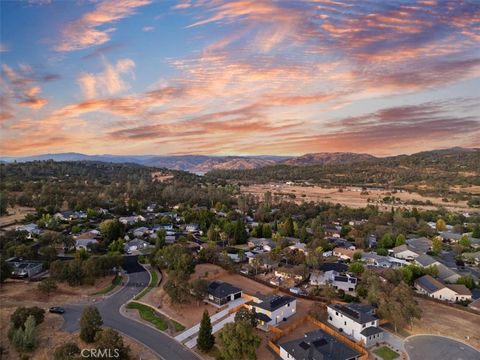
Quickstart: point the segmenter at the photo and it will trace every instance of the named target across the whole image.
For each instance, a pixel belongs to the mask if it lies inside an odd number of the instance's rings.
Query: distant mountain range
[[[215,156],[193,155],[169,156],[145,155],[88,155],[77,153],[46,154],[22,157],[0,157],[1,162],[24,162],[44,160],[65,161],[97,161],[119,163],[133,163],[148,166],[188,171],[201,174],[214,170],[250,170],[275,165],[301,166],[343,164],[353,163],[368,162],[379,160],[385,161],[409,158],[418,158],[429,159],[437,157],[452,156],[456,157],[466,153],[475,153],[480,154],[479,149],[461,148],[454,148],[422,152],[411,155],[402,155],[380,158],[368,154],[344,152],[320,153],[312,153],[296,157],[280,156]]]

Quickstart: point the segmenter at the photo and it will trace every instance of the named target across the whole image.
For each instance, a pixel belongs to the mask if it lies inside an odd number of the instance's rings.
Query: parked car
[[[65,313],[65,309],[64,309],[61,307],[51,307],[49,310],[50,313],[61,314]]]

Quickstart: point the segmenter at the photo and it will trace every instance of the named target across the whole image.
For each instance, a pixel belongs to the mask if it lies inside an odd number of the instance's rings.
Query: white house
[[[355,291],[356,287],[358,281],[357,278],[347,273],[340,273],[334,270],[330,270],[323,273],[317,272],[312,272],[310,275],[309,283],[314,286],[323,285],[329,285],[338,290],[342,290],[346,292],[350,292]]]
[[[415,280],[414,285],[416,291],[420,293],[436,299],[452,302],[471,300],[472,296],[470,290],[463,285],[457,284],[445,284],[435,279],[429,275],[425,275]]]
[[[195,232],[199,230],[199,225],[197,224],[187,224],[186,227],[186,231],[189,232]]]
[[[405,244],[393,248],[393,249],[389,250],[393,255],[394,257],[405,260],[410,261],[414,260],[415,258],[419,256],[419,254],[415,251],[406,245]]]
[[[253,296],[251,301],[246,304],[247,307],[255,310],[257,319],[259,320],[259,327],[264,330],[268,330],[268,325],[275,325],[283,321],[296,313],[296,299],[290,296],[273,294],[269,295],[265,295],[258,293]]]
[[[75,247],[78,251],[80,249],[89,250],[89,245],[98,243],[98,240],[94,239],[87,239],[81,238],[83,239],[79,239],[75,240]]]
[[[339,330],[357,341],[361,341],[368,347],[374,344],[381,342],[383,338],[383,330],[379,328],[379,319],[375,314],[374,308],[370,305],[350,303],[351,304],[333,304],[327,306],[328,318],[329,323]]]
[[[143,216],[139,215],[137,216],[132,216],[124,217],[120,217],[119,220],[122,224],[127,225],[132,225],[138,222],[143,222],[146,220]]]

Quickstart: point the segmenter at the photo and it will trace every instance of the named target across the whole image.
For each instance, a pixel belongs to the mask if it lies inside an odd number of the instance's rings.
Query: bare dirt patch
[[[414,322],[413,329],[406,329],[411,334],[428,334],[448,336],[461,340],[469,344],[478,349],[480,348],[480,315],[467,312],[448,306],[422,299],[417,299],[423,311],[422,319]]]
[[[48,297],[38,290],[38,282],[32,282],[17,280],[8,280],[0,286],[0,303],[2,307],[7,306],[20,306],[19,304],[26,306],[31,306],[35,305],[43,307],[49,307],[61,303],[78,302],[90,299],[92,294],[105,288],[110,285],[114,276],[110,275],[101,278],[96,281],[94,285],[84,285],[76,287],[72,287],[65,283],[59,283],[58,288]]]
[[[34,214],[36,211],[34,208],[18,206],[16,206],[12,208],[11,207],[7,209],[8,213],[8,215],[0,217],[0,227],[8,226],[9,225],[14,224],[23,220],[26,215],[30,214]]]
[[[270,183],[266,184],[257,184],[241,187],[241,192],[255,195],[262,199],[265,192],[269,191],[276,196],[281,196],[299,203],[312,201],[317,202],[325,202],[338,203],[353,208],[360,208],[372,204],[378,205],[382,210],[387,210],[393,207],[415,207],[426,210],[436,209],[437,207],[441,206],[453,211],[472,211],[473,209],[467,205],[466,201],[458,201],[457,203],[445,202],[440,198],[423,196],[415,192],[400,192],[392,193],[388,191],[380,189],[368,189],[368,193],[362,193],[362,189],[358,187],[346,187],[340,192],[338,187],[304,186],[275,183]],[[384,204],[381,200],[387,196],[399,197],[401,201],[421,201],[425,202],[429,199],[434,205],[424,205]],[[294,199],[291,195],[295,195]],[[366,201],[370,198],[370,202]]]
[[[156,181],[163,182],[173,179],[174,176],[171,174],[166,173],[162,172],[153,172],[151,173],[152,179],[152,181]]]

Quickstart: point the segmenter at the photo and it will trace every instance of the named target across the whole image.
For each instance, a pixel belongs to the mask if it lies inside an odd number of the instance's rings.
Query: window
[[[364,324],[361,326],[364,328],[367,326]]]
[[[346,321],[345,320],[344,325],[347,325]]]
[[[336,313],[337,317],[339,315],[337,311]]]

